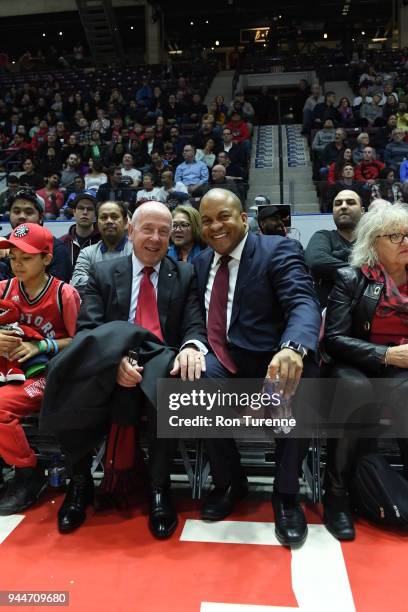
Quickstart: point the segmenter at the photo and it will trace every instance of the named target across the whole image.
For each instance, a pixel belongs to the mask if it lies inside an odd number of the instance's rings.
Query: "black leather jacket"
[[[336,362],[356,367],[371,375],[380,374],[383,365],[383,360],[387,346],[375,344],[369,341],[371,325],[380,297],[384,288],[384,284],[368,280],[358,268],[344,267],[337,271],[334,287],[329,297],[326,315],[324,339],[324,351]]]

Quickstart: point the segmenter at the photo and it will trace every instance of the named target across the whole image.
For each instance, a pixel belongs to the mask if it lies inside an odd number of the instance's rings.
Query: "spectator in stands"
[[[45,220],[53,220],[57,219],[64,204],[64,193],[59,188],[61,178],[61,174],[57,172],[52,172],[47,178],[47,182],[45,187],[37,191],[37,193],[44,201],[45,208],[44,211],[44,216]]]
[[[196,161],[203,161],[207,166],[210,170],[212,168],[216,159],[215,150],[216,146],[216,142],[213,138],[209,138],[202,149],[197,148],[195,157]]]
[[[387,100],[383,107],[383,116],[386,121],[390,115],[397,115],[398,111],[398,98],[396,94],[392,94],[387,96]]]
[[[218,149],[218,153],[223,152],[227,153],[230,159],[232,164],[237,164],[240,166],[246,166],[247,156],[242,145],[239,143],[233,141],[233,133],[232,129],[228,127],[224,127],[222,131],[222,141]]]
[[[100,235],[98,230],[94,223],[95,219],[97,202],[95,198],[89,194],[79,194],[74,199],[71,204],[73,211],[73,217],[76,223],[71,226],[68,233],[61,237],[61,241],[65,244],[68,249],[73,267],[75,266],[80,250],[84,248],[95,244],[100,241]]]
[[[63,149],[61,153],[61,159],[62,163],[65,163],[69,156],[72,154],[79,156],[81,155],[81,148],[78,143],[76,134],[69,134],[68,141],[67,145],[63,145]]]
[[[19,178],[13,174],[7,176],[7,189],[2,192],[0,196],[0,214],[8,216],[9,212],[9,200],[19,188],[20,184],[19,183]]]
[[[151,154],[151,165],[149,171],[153,176],[155,185],[161,186],[162,182],[161,179],[163,171],[164,173],[167,169],[172,171],[172,167],[166,159],[165,161],[159,151],[153,150]]]
[[[142,174],[140,170],[134,168],[134,161],[132,155],[126,152],[122,159],[122,166],[121,170],[122,176],[122,181],[127,184],[131,187],[136,188],[138,187],[140,183],[142,178]]]
[[[208,181],[209,175],[209,170],[205,163],[195,160],[195,149],[193,145],[189,144],[184,146],[183,154],[184,162],[176,167],[175,182],[182,182],[187,188],[190,194],[194,193],[195,189]]]
[[[382,160],[384,159],[384,154],[386,145],[391,141],[392,136],[392,132],[397,126],[397,119],[396,115],[389,115],[386,126],[378,128],[374,136],[373,144],[379,158]]]
[[[132,253],[132,243],[128,240],[127,233],[128,210],[126,205],[122,202],[117,202],[107,201],[99,204],[97,208],[97,224],[101,239],[98,243],[86,247],[79,253],[74,270],[72,278],[72,284],[79,292],[81,296],[83,296],[88,280],[90,269],[95,263],[129,255]]]
[[[234,143],[241,144],[244,148],[245,153],[248,158],[250,154],[250,133],[247,125],[245,121],[244,122],[241,115],[238,111],[234,111],[231,116],[230,120],[227,124],[226,127],[230,129],[232,133],[232,138]]]
[[[156,118],[155,125],[155,138],[160,140],[163,141],[167,139],[168,133],[166,122],[162,115],[160,115]]]
[[[285,395],[290,384],[290,394],[294,393],[303,370],[305,376],[317,374],[307,356],[308,350],[315,351],[319,332],[320,312],[311,281],[297,247],[281,237],[256,236],[248,231],[247,215],[243,212],[239,199],[232,193],[222,189],[213,189],[206,194],[200,204],[203,237],[209,246],[194,261],[202,307],[208,318],[208,340],[213,352],[206,355],[206,378],[230,377],[263,378],[267,375],[274,379],[278,371]],[[272,499],[275,516],[275,532],[280,542],[285,545],[304,542],[307,534],[307,523],[297,500],[299,464],[309,445],[293,439],[289,444],[287,440],[277,440],[277,471]],[[247,495],[247,480],[240,464],[240,457],[233,439],[213,439],[206,440],[214,487],[205,500],[201,512],[202,520],[223,520],[231,513],[236,503]],[[221,294],[221,278],[227,279],[230,293],[233,297],[227,309],[227,295],[221,305],[216,303]],[[230,309],[238,315],[227,321]],[[218,281],[218,295],[214,294]],[[283,285],[278,281],[285,278]],[[276,300],[276,308],[271,306]]]
[[[42,160],[47,157],[47,152],[49,148],[53,148],[60,153],[61,151],[61,145],[54,132],[49,132],[46,136],[45,142],[39,146],[36,156],[38,160]]]
[[[224,189],[230,191],[239,197],[237,186],[233,180],[226,178],[226,168],[220,164],[216,164],[211,171],[211,178],[208,182],[203,184],[195,190],[194,195],[202,197],[210,190],[216,187]]]
[[[44,185],[44,181],[42,176],[35,172],[34,164],[32,159],[28,158],[23,162],[23,167],[24,173],[20,177],[20,185],[23,186],[29,187],[35,190],[41,189]]]
[[[173,93],[168,96],[167,104],[163,107],[163,116],[165,120],[168,125],[181,124],[182,118],[182,110],[180,106],[177,102],[176,97]]]
[[[162,181],[162,192],[164,196],[164,201],[168,207],[172,210],[178,205],[182,203],[188,199],[188,191],[186,186],[181,182],[174,183],[173,172],[169,170],[165,170],[161,175]]]
[[[340,128],[336,128],[333,141],[328,143],[324,148],[322,153],[321,160],[324,165],[319,169],[320,176],[323,180],[327,178],[329,170],[329,166],[337,160],[342,153],[346,147],[346,133],[344,129]]]
[[[393,95],[397,103],[399,102],[399,98],[397,93],[394,89],[394,85],[392,81],[389,81],[384,84],[383,91],[383,96],[382,103],[384,106],[387,102],[389,96]]]
[[[66,198],[64,206],[61,210],[60,218],[66,217],[69,220],[72,216],[71,202],[75,199],[76,195],[85,191],[85,182],[82,176],[78,175],[74,180],[73,185],[67,193],[70,194]]]
[[[78,293],[68,284],[62,283],[51,275],[48,268],[53,258],[53,237],[50,231],[34,223],[25,223],[12,232],[8,239],[0,240],[0,248],[10,249],[11,268],[15,277],[10,281],[0,282],[0,292],[6,299],[18,301],[22,319],[36,334],[49,340],[29,341],[4,330],[0,331],[0,351],[11,359],[19,362],[24,370],[28,361],[45,352],[49,359],[69,344],[74,333],[80,303]],[[45,382],[44,369],[39,374],[38,365],[35,373],[27,369],[26,378],[20,385],[8,383],[0,389],[0,455],[7,464],[15,467],[14,477],[8,481],[0,500],[0,515],[5,516],[21,512],[32,505],[46,487],[45,465],[38,460],[20,424],[21,419],[40,410]]]
[[[336,230],[317,230],[310,239],[305,252],[306,262],[314,279],[316,289],[322,308],[326,307],[328,296],[332,288],[337,270],[342,267],[349,266],[348,261],[354,240],[354,231],[364,212],[361,199],[356,192],[348,190],[338,192],[332,204],[333,220],[336,226]]]
[[[155,182],[153,174],[149,173],[145,173],[143,177],[143,183],[142,181],[143,188],[138,191],[136,195],[136,207],[148,201],[152,201],[165,202],[165,195],[160,187],[155,186]],[[133,213],[132,207],[130,207],[130,212]]]
[[[384,161],[386,165],[394,169],[397,174],[399,169],[399,165],[406,159],[408,159],[408,142],[404,142],[405,132],[399,128],[395,128],[392,132],[392,139],[390,143],[386,145],[384,153]]]
[[[408,110],[407,104],[403,103],[399,103],[398,108],[397,115],[397,127],[400,129],[404,130],[404,132],[408,132],[408,115],[407,108]]]
[[[233,164],[228,154],[224,152],[220,152],[217,157],[217,163],[223,165],[226,169],[226,177],[228,180],[239,181],[245,181],[247,178],[247,173],[245,169],[237,164]]]
[[[42,225],[44,217],[44,200],[37,195],[34,191],[27,188],[23,189],[20,189],[13,194],[9,200],[10,222],[12,229],[23,223],[34,223]],[[53,256],[48,272],[53,276],[68,283],[70,282],[72,273],[72,267],[64,244],[58,239],[54,237],[53,242]],[[2,264],[1,273],[4,278],[10,278],[12,274],[9,258],[6,255],[2,260]]]
[[[142,78],[141,86],[137,89],[136,94],[136,102],[143,104],[147,108],[151,101],[153,94],[149,81],[147,77]]]
[[[324,102],[316,104],[314,108],[312,116],[313,126],[317,128],[324,126],[325,121],[329,119],[333,122],[333,126],[337,125],[341,122],[341,118],[338,112],[337,108],[335,108],[336,95],[334,91],[329,91],[325,93]]]
[[[363,152],[365,147],[369,146],[369,136],[367,132],[363,132],[358,135],[357,139],[357,143],[353,150],[353,160],[354,164],[358,164],[362,161],[363,157]]]
[[[334,141],[335,137],[336,130],[334,128],[333,119],[326,119],[323,124],[323,128],[317,131],[314,137],[312,144],[312,149],[317,155],[318,159],[322,158],[324,150],[326,146]]]
[[[15,153],[13,157],[13,161],[19,161],[22,163],[28,156],[32,155],[32,148],[30,144],[24,141],[24,137],[16,133],[14,137],[8,144],[6,149],[7,153]]]
[[[238,112],[246,123],[250,134],[252,134],[253,128],[253,124],[255,115],[255,111],[251,103],[245,100],[245,95],[243,91],[235,93],[234,99],[231,103],[230,108],[230,113],[231,119],[234,112]]]
[[[63,170],[61,174],[61,179],[60,186],[62,190],[69,191],[73,188],[75,178],[79,176],[79,162],[80,160],[78,156],[74,154],[70,154],[67,160]]]
[[[180,160],[182,158],[184,146],[187,144],[187,140],[184,137],[180,136],[180,131],[179,127],[174,125],[170,129],[170,142],[173,146],[177,156]]]
[[[338,193],[343,190],[350,190],[356,192],[362,199],[364,205],[366,206],[368,201],[368,193],[364,190],[364,186],[362,182],[355,180],[355,169],[353,165],[349,163],[345,163],[341,171],[340,179],[330,186],[327,192],[327,203],[325,208],[325,212],[331,212],[332,208],[332,203]]]
[[[203,149],[210,138],[218,145],[219,141],[219,129],[215,125],[215,121],[212,115],[207,114],[203,116],[201,126],[199,130],[194,134],[193,139],[193,143],[196,149]]]
[[[341,118],[339,123],[344,127],[351,127],[354,122],[354,117],[353,112],[350,101],[347,97],[342,97],[339,102],[337,109],[339,114]]]
[[[169,248],[167,252],[168,256],[177,261],[182,261],[192,263],[196,256],[200,253],[203,248],[203,244],[201,236],[201,220],[199,212],[195,208],[185,205],[178,205],[172,212],[172,230]]]
[[[381,170],[385,167],[383,163],[375,159],[375,152],[373,148],[367,145],[363,150],[363,157],[361,162],[355,167],[355,179],[362,182],[371,189],[371,187],[378,178],[379,178]]]
[[[107,149],[107,144],[101,140],[101,134],[96,130],[91,131],[91,138],[88,146],[84,148],[83,153],[85,159],[93,158],[101,161],[106,157]]]
[[[110,125],[110,120],[106,116],[105,109],[99,107],[96,112],[96,119],[93,120],[90,127],[91,131],[96,131],[100,134],[104,136],[108,136]]]
[[[396,203],[401,203],[404,201],[400,183],[395,178],[395,173],[393,169],[385,167],[380,171],[379,177],[372,186],[371,191],[371,202],[377,199],[383,199],[393,204]],[[407,162],[403,162],[401,166]]]
[[[196,93],[192,95],[192,100],[187,110],[187,116],[188,122],[193,123],[199,123],[204,115],[208,113],[207,106],[203,104],[201,98],[200,94]]]
[[[152,150],[157,150],[163,153],[163,144],[162,139],[156,138],[154,126],[146,126],[144,133],[144,137],[142,143],[142,151],[145,157],[147,157],[150,161],[151,157]]]
[[[345,147],[339,154],[335,162],[332,162],[329,167],[329,171],[327,176],[327,180],[329,184],[333,184],[341,178],[341,174],[343,167],[345,163],[353,164],[352,155],[352,149],[349,147]]]
[[[338,271],[335,284],[329,299],[326,316],[324,338],[324,347],[332,362],[327,368],[327,375],[337,379],[337,397],[344,396],[341,390],[344,384],[347,389],[347,406],[334,399],[331,411],[332,418],[337,422],[348,423],[350,418],[356,423],[367,423],[367,408],[370,412],[369,423],[374,424],[378,417],[377,406],[385,406],[389,409],[394,428],[401,436],[398,440],[404,468],[404,477],[408,477],[408,447],[406,419],[406,387],[408,360],[408,347],[406,338],[407,278],[408,252],[407,246],[408,216],[407,206],[398,204],[394,205],[384,202],[372,208],[363,216],[356,230],[356,239],[350,258],[351,266]],[[342,438],[328,441],[328,446],[324,502],[324,522],[329,531],[339,540],[352,540],[355,536],[350,499],[350,480],[356,461],[365,449],[356,432],[350,432]],[[372,378],[382,378],[381,383],[373,387]]]
[[[383,107],[380,106],[381,97],[381,93],[375,93],[372,98],[371,102],[366,102],[360,106],[360,124],[365,127],[370,126],[379,126],[383,125]]]
[[[368,89],[366,85],[361,85],[359,89],[359,95],[354,98],[353,103],[353,108],[355,111],[359,111],[359,110],[363,104],[372,102],[372,98],[368,93]]]
[[[324,98],[321,93],[321,88],[318,83],[314,83],[311,87],[311,95],[307,98],[303,107],[303,132],[307,134],[310,132],[312,126],[313,116],[313,112],[316,105],[324,103]]]
[[[103,184],[99,187],[96,195],[96,199],[98,203],[106,201],[122,201],[127,203],[128,207],[134,208],[136,200],[136,191],[128,183],[124,183],[123,180],[122,169],[118,166],[111,166],[108,170],[108,182]]]
[[[107,175],[103,170],[103,166],[101,162],[90,157],[88,163],[88,173],[84,175],[85,185],[85,189],[92,192],[97,193],[99,186],[107,182]]]

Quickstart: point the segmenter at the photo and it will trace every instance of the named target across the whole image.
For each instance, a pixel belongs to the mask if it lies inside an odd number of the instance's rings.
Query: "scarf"
[[[408,326],[408,297],[401,295],[395,283],[389,274],[385,270],[382,264],[378,264],[372,267],[364,264],[361,268],[362,273],[368,280],[384,284],[385,289],[382,293],[375,313],[380,317],[388,317],[397,314]]]

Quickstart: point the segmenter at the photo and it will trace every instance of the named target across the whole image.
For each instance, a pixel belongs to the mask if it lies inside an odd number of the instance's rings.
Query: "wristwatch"
[[[282,343],[280,347],[282,349],[287,348],[299,354],[302,358],[303,359],[307,356],[308,350],[304,346],[299,343],[297,343],[289,340],[287,341]]]

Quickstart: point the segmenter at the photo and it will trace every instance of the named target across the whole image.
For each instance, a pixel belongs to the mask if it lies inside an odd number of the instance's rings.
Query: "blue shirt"
[[[181,181],[185,186],[194,185],[200,185],[208,181],[209,177],[209,172],[208,168],[206,164],[200,161],[193,161],[189,163],[184,162],[177,166],[175,177],[175,183]]]
[[[188,255],[187,262],[192,263],[196,256],[200,254],[201,250],[202,250],[199,244],[194,244],[194,245]],[[177,247],[173,244],[171,244],[168,249],[167,255],[176,261],[179,261],[179,253]]]

